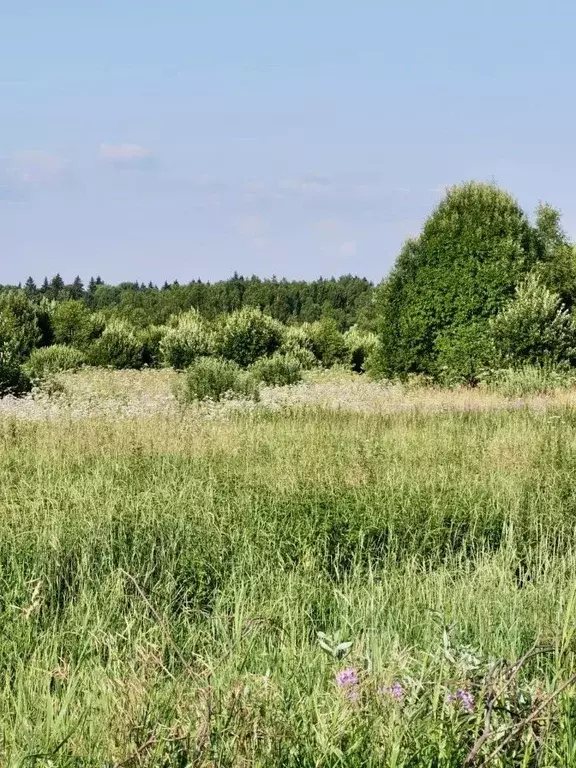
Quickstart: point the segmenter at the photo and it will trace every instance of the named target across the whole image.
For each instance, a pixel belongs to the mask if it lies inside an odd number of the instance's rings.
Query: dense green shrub
[[[180,376],[175,388],[175,393],[178,400],[184,404],[199,400],[210,400],[219,401],[225,396],[247,399],[258,400],[259,396],[258,384],[253,375],[232,361],[218,358],[202,357],[196,359],[188,369]]]
[[[336,321],[331,318],[323,318],[322,320],[309,324],[304,330],[310,335],[311,341],[311,348],[318,361],[325,367],[330,367],[338,363],[345,363],[347,356],[347,349],[344,336],[339,329]]]
[[[10,356],[15,355],[18,360],[23,361],[35,347],[42,343],[42,335],[38,321],[39,312],[38,307],[27,297],[23,291],[11,291],[0,294],[0,342],[10,341]]]
[[[87,362],[86,355],[81,351],[75,348],[59,344],[48,347],[44,347],[33,350],[28,360],[23,367],[25,372],[31,379],[36,381],[57,373],[64,371],[77,369]]]
[[[538,257],[534,233],[524,213],[512,197],[492,184],[468,183],[451,189],[427,221],[420,236],[406,243],[390,276],[378,290],[376,300],[378,311],[382,358],[380,368],[387,375],[405,375],[412,372],[432,373],[437,369],[437,337],[452,328],[494,316],[513,293],[515,287],[533,265]]]
[[[298,360],[303,370],[309,370],[319,363],[312,349],[313,345],[313,341],[310,323],[305,323],[298,326],[288,326],[285,330],[283,343],[279,351]]]
[[[283,386],[299,383],[302,379],[302,368],[297,358],[293,356],[276,352],[272,356],[259,359],[250,369],[256,379],[257,380],[268,386]]]
[[[132,326],[122,321],[116,320],[107,325],[100,338],[95,341],[89,351],[89,359],[92,364],[100,366],[108,366],[119,369],[132,368],[136,369],[141,368],[144,363],[144,343]]]
[[[465,383],[470,386],[476,386],[480,381],[495,365],[496,355],[487,320],[481,320],[464,325],[454,326],[438,335],[436,342],[437,355],[435,369],[436,378],[445,384]]]
[[[10,311],[6,311],[6,304],[2,304],[4,311],[0,311],[0,397],[9,394],[18,395],[28,391],[31,387],[30,379],[22,368],[22,362],[25,350],[29,349],[29,344],[33,339],[39,339],[37,326],[34,322],[26,323],[27,317],[23,317],[23,326],[19,328],[14,317]]]
[[[297,361],[302,371],[303,370],[310,370],[318,365],[318,360],[312,351],[303,347],[298,347],[290,351],[285,351],[283,347],[279,351],[280,353],[285,354]]]
[[[231,313],[222,319],[216,330],[215,341],[215,351],[222,357],[245,367],[254,363],[258,358],[270,355],[280,348],[284,339],[284,328],[281,323],[269,316],[264,314],[257,308],[248,307]]]
[[[36,319],[40,335],[40,340],[37,346],[47,346],[53,343],[54,339],[52,323],[52,316],[57,303],[42,296],[35,304]]]
[[[347,364],[356,372],[364,372],[368,367],[367,362],[371,356],[377,352],[379,343],[378,336],[372,333],[360,331],[357,326],[354,326],[344,333],[344,339],[347,355]]]
[[[570,314],[560,301],[560,297],[545,287],[537,276],[533,274],[527,277],[517,289],[516,296],[507,303],[499,314],[490,321],[490,329],[502,367],[524,364],[543,365],[555,365],[572,361],[576,355],[576,327]]]
[[[319,363],[326,368],[338,363],[346,363],[349,354],[346,341],[335,320],[331,318],[323,318],[322,320],[311,323],[304,323],[299,326],[291,326],[286,329],[281,351],[294,356],[300,360],[303,369],[310,368]]]
[[[143,356],[144,364],[154,368],[161,364],[162,359],[161,344],[168,330],[165,326],[161,326],[151,325],[139,331],[138,335],[143,345]]]
[[[160,343],[160,353],[162,361],[177,369],[183,369],[189,366],[193,361],[199,357],[210,355],[214,350],[214,344],[212,334],[207,324],[195,309],[179,316],[173,320],[174,326],[168,329]]]
[[[0,396],[11,395],[19,395],[23,394],[31,389],[31,381],[23,369],[19,360],[19,356],[14,344],[8,341],[0,342]]]
[[[57,303],[52,313],[52,326],[54,343],[60,345],[67,345],[86,350],[90,344],[102,331],[98,319],[89,310],[81,300],[69,300]]]
[[[540,204],[537,209],[534,229],[535,233],[539,259],[537,266],[537,274],[545,285],[554,293],[558,294],[565,305],[570,309],[576,301],[576,254],[574,246],[570,243],[566,234],[563,230],[560,221],[561,216],[559,211],[546,204]]]
[[[312,349],[312,335],[310,331],[311,323],[303,323],[302,325],[288,326],[285,330],[281,351],[289,353],[297,349],[305,348],[311,351]]]

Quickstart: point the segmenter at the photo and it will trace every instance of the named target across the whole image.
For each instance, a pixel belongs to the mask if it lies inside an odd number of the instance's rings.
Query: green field
[[[0,561],[2,629],[0,640],[0,765],[11,766],[461,766],[485,729],[474,764],[538,766],[576,765],[576,690],[569,683],[576,670],[574,635],[576,627],[576,416],[571,393],[516,402],[480,393],[394,390],[353,379],[302,385],[293,400],[227,409],[130,408],[124,413],[33,406],[6,407],[0,419]],[[164,375],[138,374],[113,392],[111,399],[134,396],[136,377],[148,386],[154,403],[170,401]],[[80,388],[98,379],[90,372],[74,380]],[[341,653],[324,650],[340,641],[352,644]]]

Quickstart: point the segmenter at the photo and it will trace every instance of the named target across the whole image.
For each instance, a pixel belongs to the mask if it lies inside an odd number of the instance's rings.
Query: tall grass
[[[483,731],[491,698],[509,679],[511,665],[534,647],[490,712],[493,733],[479,749],[477,764],[497,751],[490,765],[576,765],[575,700],[572,688],[559,689],[574,674],[573,635],[575,625],[576,415],[569,409],[427,414],[354,414],[294,409],[289,412],[234,415],[224,421],[198,421],[183,416],[113,421],[102,419],[40,423],[0,421],[0,561],[2,632],[0,636],[0,764],[10,766],[461,766]],[[335,641],[352,645],[332,654],[321,646],[318,632]],[[347,667],[359,681],[339,687],[336,676]],[[468,708],[458,691],[474,698]]]

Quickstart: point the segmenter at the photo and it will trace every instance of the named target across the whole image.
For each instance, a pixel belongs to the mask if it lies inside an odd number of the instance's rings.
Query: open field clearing
[[[477,766],[494,752],[490,765],[576,765],[574,630],[576,626],[576,489],[576,418],[571,391],[518,403],[486,392],[388,389],[357,378],[326,377],[290,390],[266,391],[257,407],[201,406],[181,413],[172,402],[167,372],[116,374],[87,372],[67,379],[68,407],[25,401],[19,414],[4,400],[0,429],[0,539],[1,609],[0,763],[7,766],[458,766],[470,755]],[[75,419],[91,396],[103,404]]]
[[[506,395],[496,389],[459,387],[451,388],[409,386],[377,381],[338,369],[308,372],[302,383],[288,387],[263,388],[258,404],[232,400],[222,403],[194,404],[182,412],[171,390],[178,375],[170,369],[137,371],[129,370],[122,371],[87,368],[75,373],[62,373],[57,376],[58,390],[50,395],[43,391],[22,397],[0,398],[0,416],[26,420],[107,417],[146,417],[162,415],[170,417],[201,418],[229,415],[233,412],[276,412],[288,409],[317,408],[355,413],[418,413],[456,411],[490,411],[527,408],[531,410],[576,406],[576,385],[553,388],[546,394]]]

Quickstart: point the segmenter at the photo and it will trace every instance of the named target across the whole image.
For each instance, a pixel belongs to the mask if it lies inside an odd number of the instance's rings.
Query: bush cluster
[[[185,374],[180,378],[175,386],[175,395],[182,404],[187,404],[197,401],[208,400],[219,401],[226,396],[236,397],[251,400],[259,400],[258,384],[254,376],[232,361],[214,357],[198,357],[186,370]]]
[[[196,310],[191,311],[175,318],[174,326],[167,329],[160,341],[159,347],[161,360],[176,369],[184,369],[193,363],[197,358],[210,355],[214,350],[213,334],[205,322]]]
[[[266,315],[256,308],[247,307],[226,316],[218,323],[215,332],[215,350],[218,355],[241,366],[246,367],[254,363],[260,358],[270,355],[280,348],[284,339],[284,328],[280,322]]]
[[[135,329],[125,322],[117,320],[107,325],[102,334],[91,347],[89,359],[93,365],[110,367],[120,369],[140,369],[144,363],[144,342]]]
[[[294,383],[301,379],[302,370],[347,359],[348,349],[342,333],[332,320],[319,321],[303,327],[288,327],[256,308],[244,308],[209,322],[194,309],[174,316],[164,326],[150,325],[139,328],[113,315],[89,311],[80,300],[35,303],[22,291],[0,294],[0,344],[3,348],[0,375],[0,393],[20,393],[29,389],[31,381],[41,382],[59,371],[74,370],[85,364],[123,369],[165,365],[178,370],[190,370],[188,391],[198,391],[198,398],[218,398],[229,390],[251,398],[257,383],[273,386]],[[207,375],[206,392],[195,381],[202,375]]]
[[[56,344],[49,347],[37,348],[33,350],[29,358],[23,367],[24,372],[29,376],[32,381],[42,381],[48,377],[63,371],[76,370],[87,362],[86,355],[81,351],[75,348],[61,344]]]
[[[295,384],[302,380],[302,368],[299,360],[295,357],[289,354],[283,354],[278,352],[270,357],[261,358],[251,367],[251,371],[256,380],[268,386],[283,386]]]
[[[15,344],[9,341],[0,341],[0,396],[11,395],[19,395],[23,394],[31,389],[31,381],[24,370],[20,362]]]
[[[379,342],[377,335],[373,333],[360,330],[357,326],[352,326],[344,335],[344,341],[347,357],[346,361],[353,371],[360,373],[365,371],[370,366],[370,362],[374,356],[378,354]]]

